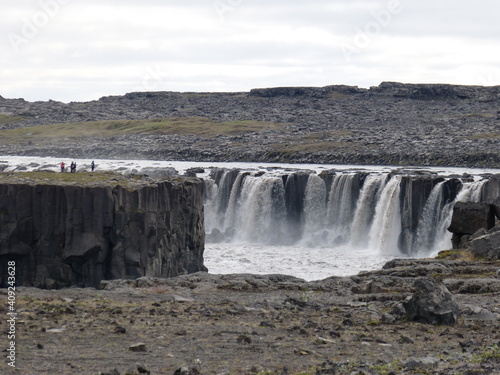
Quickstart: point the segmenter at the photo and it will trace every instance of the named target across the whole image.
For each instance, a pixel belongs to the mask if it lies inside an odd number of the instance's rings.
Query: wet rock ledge
[[[35,172],[31,173],[0,173],[0,267],[6,267],[7,261],[16,260],[17,285],[52,289],[72,286],[97,287],[102,280],[117,279],[133,279],[144,276],[159,277],[169,277],[206,270],[203,264],[204,239],[203,220],[202,181],[194,178],[151,179],[143,176],[126,176],[104,173],[54,173]],[[6,283],[6,269],[0,268],[2,286]]]

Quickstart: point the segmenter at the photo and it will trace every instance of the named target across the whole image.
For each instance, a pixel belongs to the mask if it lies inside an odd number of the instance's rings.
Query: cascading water
[[[441,181],[433,189],[424,207],[420,223],[417,230],[416,241],[414,248],[417,254],[433,253],[436,246],[436,242],[446,237],[445,227],[443,231],[443,227],[450,224],[441,225],[441,223],[446,223],[446,219],[451,211],[452,203],[448,202],[445,207],[443,203],[443,188],[446,181]],[[451,235],[449,239],[451,242]]]
[[[302,243],[307,246],[312,247],[316,247],[324,242],[326,233],[325,230],[325,218],[326,186],[324,180],[315,174],[309,176],[305,192],[304,215],[304,229]]]
[[[344,242],[347,238],[349,234],[350,225],[352,221],[353,213],[353,195],[355,194],[354,187],[354,179],[356,175],[348,174],[335,175],[329,194],[326,219],[329,227],[332,231],[333,238],[337,243]]]
[[[387,175],[375,174],[371,174],[366,179],[362,189],[357,203],[351,230],[350,246],[356,248],[367,248],[370,238],[370,230],[376,211],[376,205],[382,192],[387,180]]]
[[[484,181],[472,182],[464,182],[454,198],[445,199],[445,189],[448,181],[441,181],[433,189],[425,205],[420,223],[417,230],[416,242],[413,247],[413,254],[416,256],[430,256],[435,254],[441,250],[446,249],[450,246],[452,235],[447,229],[451,223],[454,204],[457,202],[477,202],[481,200],[481,191]]]
[[[241,192],[241,204],[238,208],[233,220],[236,237],[235,238],[239,241],[263,244],[273,244],[280,243],[284,237],[284,223],[286,215],[285,208],[285,197],[283,183],[281,178],[263,178],[251,176],[245,176],[243,182]]]
[[[400,253],[398,246],[398,242],[401,229],[401,224],[400,201],[399,197],[400,193],[400,180],[397,176],[391,178],[383,190],[380,199],[377,204],[375,211],[375,216],[370,231],[369,247],[380,251],[385,254],[395,255]]]
[[[375,255],[386,257],[403,256],[428,256],[451,246],[451,234],[447,232],[455,202],[461,200],[480,201],[483,181],[467,182],[455,177],[445,178],[432,174],[423,175],[398,172],[394,173],[340,172],[328,173],[319,175],[313,172],[219,170],[206,180],[205,201],[207,240],[236,245],[231,251],[243,251],[242,259],[247,263],[252,251],[265,249],[270,256],[275,252],[282,252],[289,257],[280,259],[299,265],[312,254],[319,256],[314,262],[320,266],[335,267],[341,256],[349,257],[353,254],[359,254],[367,263]]]

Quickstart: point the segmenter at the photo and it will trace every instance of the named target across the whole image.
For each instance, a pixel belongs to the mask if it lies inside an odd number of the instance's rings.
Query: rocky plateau
[[[28,102],[22,99],[0,99],[0,113],[8,117],[0,125],[4,129],[59,123],[84,123],[90,121],[201,117],[217,122],[238,121],[257,121],[274,123],[278,126],[258,130],[206,136],[197,131],[169,134],[127,134],[109,138],[96,136],[73,139],[52,139],[50,144],[38,144],[36,140],[0,145],[0,154],[57,156],[89,158],[144,158],[168,160],[215,161],[253,161],[396,165],[428,165],[500,168],[500,87],[463,86],[439,84],[408,84],[385,82],[368,90],[351,86],[335,85],[318,88],[310,87],[292,87],[259,89],[238,93],[203,93],[147,92],[105,97],[89,102]]]

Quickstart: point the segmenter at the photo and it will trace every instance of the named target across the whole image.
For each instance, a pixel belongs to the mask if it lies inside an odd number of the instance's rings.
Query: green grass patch
[[[486,133],[478,133],[471,136],[470,138],[479,140],[484,139],[489,139],[493,140],[496,139],[500,139],[500,133],[493,132],[490,132]]]
[[[435,258],[437,259],[444,260],[449,259],[453,260],[458,259],[463,255],[461,250],[444,250],[442,252],[441,250]]]
[[[2,114],[0,114],[0,126],[8,123],[12,123],[22,121],[24,118],[21,116],[9,116]]]
[[[94,172],[90,173],[82,172],[73,173],[67,172],[62,173],[58,172],[35,172],[16,172],[0,173],[0,182],[23,183],[33,183],[49,185],[55,184],[58,185],[96,185],[114,186],[119,185],[127,187],[141,181],[142,176],[138,175],[132,175],[126,176],[121,174],[109,172]]]
[[[485,348],[483,352],[474,354],[472,360],[473,363],[496,362],[500,362],[500,346],[496,345],[494,345],[491,347]]]
[[[331,91],[328,95],[327,97],[330,99],[337,100],[344,99],[349,97],[349,95],[342,93],[338,91]]]
[[[181,118],[156,119],[148,120],[121,120],[99,121],[44,125],[34,127],[0,130],[0,144],[11,144],[28,142],[43,143],[73,140],[90,137],[104,139],[126,135],[185,135],[192,134],[207,138],[212,138],[220,135],[231,136],[251,132],[260,132],[268,130],[282,129],[283,125],[271,122],[247,121],[231,121],[219,123],[203,117],[185,117]]]
[[[495,115],[491,113],[469,113],[467,114],[457,115],[453,117],[460,118],[471,118],[475,117],[486,118],[491,118],[495,117]]]
[[[374,365],[370,366],[371,369],[377,372],[377,374],[384,375],[399,373],[403,370],[403,367],[400,362],[396,360],[395,362],[377,365]]]

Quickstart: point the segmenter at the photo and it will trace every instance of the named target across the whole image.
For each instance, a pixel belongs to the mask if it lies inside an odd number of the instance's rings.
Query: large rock
[[[443,284],[436,281],[431,277],[417,279],[414,284],[415,290],[414,294],[410,300],[404,304],[408,321],[416,321],[429,324],[440,325],[455,325],[459,312],[459,308],[453,296]]]
[[[102,279],[128,279],[144,276],[169,277],[205,270],[203,263],[204,239],[203,206],[202,198],[203,182],[197,179],[174,179],[147,183],[138,186],[89,186],[18,184],[0,184],[0,251],[2,286],[6,283],[6,261],[16,261],[16,284],[44,288],[60,288],[75,285],[85,287],[97,287]]]
[[[463,202],[457,202],[454,207],[452,221],[448,230],[454,234],[471,235],[475,233],[480,229],[484,229],[489,230],[495,226],[495,213],[492,205],[487,203]]]
[[[497,202],[500,197],[500,174],[497,174],[490,177],[483,185],[481,189],[481,201],[488,203],[492,203]]]
[[[471,251],[476,257],[483,258],[487,258],[492,260],[496,260],[500,259],[500,224],[494,228],[484,235],[481,236],[472,240],[468,245]]]
[[[498,219],[500,219],[500,194],[497,198],[492,201],[493,209],[494,207],[495,214]]]

